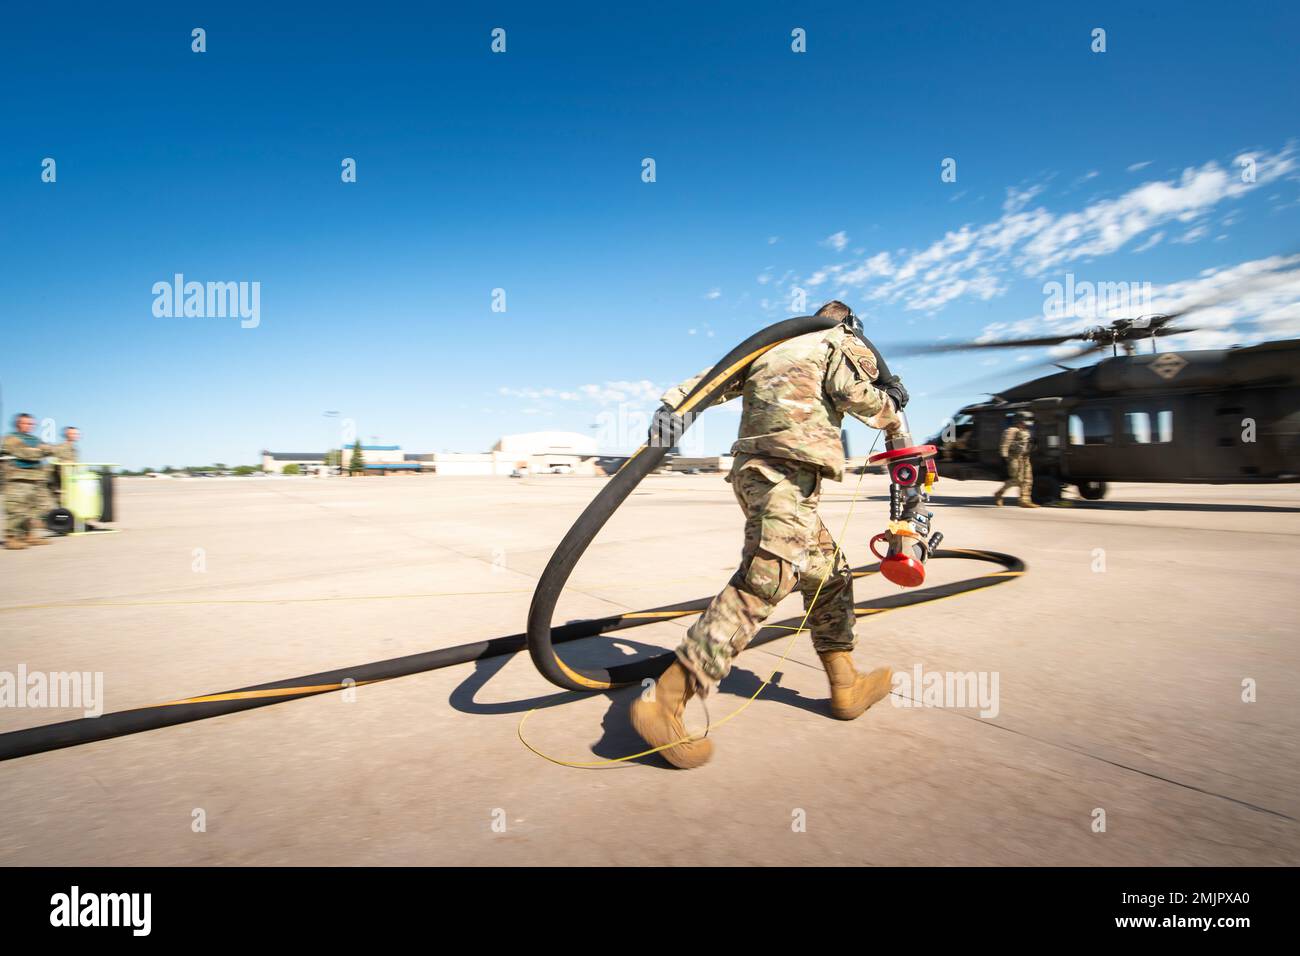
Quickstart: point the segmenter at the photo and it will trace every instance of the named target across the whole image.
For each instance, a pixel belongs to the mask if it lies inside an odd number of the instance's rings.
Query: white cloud
[[[788,275],[781,280],[783,285],[814,289],[824,285],[855,291],[868,301],[932,313],[957,299],[989,300],[1002,294],[1015,276],[1039,276],[1074,262],[1108,255],[1141,240],[1135,251],[1149,249],[1165,239],[1165,228],[1173,224],[1185,225],[1180,241],[1191,242],[1202,237],[1203,222],[1222,203],[1234,200],[1261,186],[1294,177],[1300,164],[1294,143],[1275,153],[1255,153],[1256,183],[1242,182],[1240,156],[1227,165],[1213,161],[1185,169],[1178,177],[1145,182],[1111,198],[1100,199],[1072,212],[1054,213],[1032,204],[1044,187],[1028,186],[1008,189],[1001,217],[988,223],[963,225],[923,248],[879,251],[866,257],[825,265],[806,276]],[[849,238],[841,231],[822,243],[840,251]],[[770,301],[779,302],[785,297],[776,295]]]
[[[1151,165],[1151,161],[1144,161],[1140,162],[1134,163],[1126,167],[1126,171],[1131,173],[1139,171]]]
[[[501,396],[532,401],[548,400],[567,401],[588,401],[604,405],[626,402],[657,401],[664,389],[649,380],[630,381],[617,380],[596,384],[585,384],[573,389],[562,389],[550,387],[538,388],[518,388],[502,386],[497,391]],[[533,410],[524,413],[533,414],[548,411],[543,407],[531,406]],[[712,337],[712,331],[706,334]]]
[[[1172,242],[1182,244],[1190,244],[1195,242],[1207,235],[1209,230],[1207,226],[1203,224],[1198,224],[1172,240]]]
[[[1138,246],[1134,250],[1135,253],[1142,253],[1154,247],[1164,240],[1166,233],[1162,230],[1153,233]]]
[[[504,386],[498,389],[498,393],[502,396],[532,400],[547,399],[553,399],[567,401],[579,400],[580,395],[572,391],[566,391],[553,388],[513,388]]]
[[[1195,278],[1151,287],[1149,300],[1120,314],[1083,317],[1071,312],[1053,320],[1040,315],[1014,322],[996,322],[986,325],[975,341],[982,342],[1079,331],[1112,318],[1136,318],[1138,314],[1187,314],[1173,322],[1173,327],[1185,327],[1196,331],[1160,338],[1161,349],[1216,348],[1300,335],[1300,255],[1276,256],[1205,270]],[[1070,343],[1047,350],[1057,358],[1078,348],[1081,343]]]
[[[1191,306],[1201,306],[1176,323],[1201,330],[1184,336],[1169,337],[1171,342],[1187,342],[1198,348],[1217,347],[1241,342],[1245,343],[1300,334],[1300,255],[1270,257],[1204,271],[1197,278],[1160,286],[1153,290],[1152,311],[1169,314],[1181,311]]]
[[[839,253],[848,245],[849,239],[845,231],[841,230],[833,234],[822,241],[822,245],[829,246]]]
[[[704,294],[704,298],[711,300],[714,300],[720,298],[722,294],[720,288],[714,287]]]
[[[1044,190],[1044,185],[1036,185],[1021,189],[1009,186],[1006,191],[1007,195],[1002,207],[1004,212],[1009,214],[1018,212]]]
[[[602,404],[615,404],[623,402],[646,401],[657,401],[664,389],[647,380],[637,381],[606,381],[602,385],[588,384],[579,387],[578,391],[588,398]]]

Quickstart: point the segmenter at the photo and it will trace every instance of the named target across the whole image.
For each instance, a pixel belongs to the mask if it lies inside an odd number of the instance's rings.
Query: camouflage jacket
[[[46,481],[47,475],[43,460],[50,452],[49,447],[39,442],[34,443],[26,436],[15,432],[5,436],[3,442],[4,463],[3,472],[6,481]]]
[[[1021,458],[1029,457],[1032,446],[1032,433],[1025,427],[1012,425],[1004,431],[1001,442],[1000,453],[1004,459]]]
[[[872,427],[891,430],[900,424],[887,395],[872,384],[879,374],[873,354],[847,328],[839,327],[798,336],[769,349],[752,363],[745,376],[718,399],[718,404],[743,395],[743,408],[738,438],[731,450],[732,455],[751,454],[801,461],[814,466],[825,477],[842,480],[845,458],[840,433],[844,414],[850,414]],[[665,392],[662,400],[675,408],[706,374],[707,370]]]
[[[79,461],[79,456],[77,451],[77,447],[74,443],[66,441],[62,443],[51,447],[50,452],[57,461],[71,463],[75,463]]]

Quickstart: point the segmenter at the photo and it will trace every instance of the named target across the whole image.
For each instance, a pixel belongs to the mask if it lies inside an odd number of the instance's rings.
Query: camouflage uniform
[[[1032,434],[1026,425],[1018,424],[1007,428],[1004,432],[1001,440],[1000,453],[1007,463],[1008,479],[995,494],[995,498],[999,498],[1013,486],[1018,486],[1021,499],[1029,499],[1032,494],[1033,475],[1030,457],[1032,446]]]
[[[818,594],[807,624],[817,651],[851,650],[854,645],[852,580],[849,565],[817,514],[823,477],[841,481],[845,464],[840,428],[845,412],[878,429],[898,427],[891,400],[872,384],[879,375],[873,354],[843,326],[790,339],[764,353],[751,366],[743,383],[720,398],[721,402],[742,394],[744,404],[738,439],[731,450],[736,457],[728,478],[746,518],[741,567],[686,635],[675,654],[696,680],[700,694],[706,694],[729,672],[733,658],[749,644],[763,622],[786,596],[799,587],[806,611]],[[667,392],[662,400],[676,408],[705,372]]]
[[[48,446],[34,440],[33,436],[15,432],[5,436],[3,443],[4,467],[5,536],[8,541],[20,540],[34,530],[33,522],[39,523],[47,509],[48,497],[46,486],[47,475],[42,460],[49,452]]]
[[[75,464],[80,460],[76,444],[70,441],[64,441],[63,443],[50,447],[49,451],[54,460],[49,466],[50,472],[49,482],[46,486],[50,492],[49,497],[50,501],[48,510],[54,509],[54,495],[58,495],[60,505],[62,502],[63,474],[65,470],[60,464]]]

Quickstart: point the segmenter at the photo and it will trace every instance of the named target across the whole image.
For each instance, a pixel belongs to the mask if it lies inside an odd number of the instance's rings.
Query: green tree
[[[364,471],[364,459],[362,455],[359,438],[353,446],[349,467],[349,473],[352,475],[359,474]]]
[[[287,475],[298,475],[302,472],[300,466],[296,463],[291,463],[284,466],[282,470],[282,474]]]
[[[260,469],[247,465],[239,465],[234,470],[234,475],[244,476],[252,474],[260,470]]]

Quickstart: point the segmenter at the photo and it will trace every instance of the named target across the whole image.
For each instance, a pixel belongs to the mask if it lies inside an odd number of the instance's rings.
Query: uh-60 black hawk
[[[1173,325],[1174,320],[1211,303],[1202,303],[1171,314],[1119,320],[1078,333],[1014,340],[920,345],[891,350],[894,355],[1058,345],[1080,339],[1088,345],[1061,359],[1066,361],[1109,349],[1113,355],[1085,368],[1069,368],[1005,389],[986,401],[964,406],[930,442],[939,448],[940,473],[945,479],[1002,481],[1008,474],[999,450],[1003,433],[1017,411],[1033,415],[1033,501],[1044,505],[1060,500],[1065,485],[1075,485],[1083,499],[1101,500],[1111,482],[1256,483],[1300,481],[1300,339],[1264,342],[1250,347],[1185,351],[1158,351],[1157,339],[1195,330]],[[1137,343],[1150,339],[1151,351],[1137,354]]]

